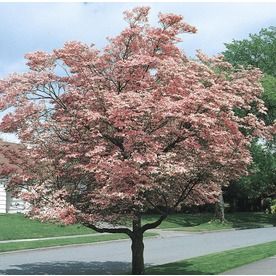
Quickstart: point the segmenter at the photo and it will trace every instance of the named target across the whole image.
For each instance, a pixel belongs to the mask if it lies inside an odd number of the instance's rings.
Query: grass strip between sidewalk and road
[[[180,261],[157,266],[150,267],[146,269],[146,274],[165,275],[202,275],[206,274],[213,275],[221,273],[240,266],[244,265],[263,259],[276,255],[276,241],[261,244],[237,249],[229,250],[218,253],[209,254],[204,256],[197,257]]]
[[[86,237],[64,238],[60,239],[44,240],[31,241],[9,242],[0,244],[0,252],[4,252],[22,250],[31,249],[35,249],[51,247],[59,246],[87,244],[99,242],[117,240],[126,239],[130,238],[127,235],[123,234],[107,234],[105,235],[98,235]],[[151,233],[145,233],[144,237],[150,237],[157,236],[157,234]]]

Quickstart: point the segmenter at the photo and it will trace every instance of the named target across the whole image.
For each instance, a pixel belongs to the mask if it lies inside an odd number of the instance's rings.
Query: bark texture
[[[131,237],[132,243],[131,247],[132,253],[132,274],[135,275],[139,275],[144,274],[144,256],[143,258],[144,252],[143,233],[142,229],[141,220],[141,216],[142,215],[138,214],[134,217],[133,222],[133,228]]]
[[[219,221],[221,222],[223,223],[225,220],[224,204],[223,193],[221,192],[219,196],[219,201],[215,203],[215,219],[221,220]]]
[[[132,274],[135,275],[139,275],[144,274],[144,251],[143,234],[142,233],[140,234],[133,235],[131,248],[132,252]]]

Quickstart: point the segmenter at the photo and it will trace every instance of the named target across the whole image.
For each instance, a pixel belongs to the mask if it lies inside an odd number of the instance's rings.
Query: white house
[[[9,192],[7,192],[5,188],[7,180],[7,178],[3,177],[1,178],[0,179],[0,213],[13,213],[22,212],[26,211],[25,202],[21,199],[15,198],[11,196]],[[11,147],[13,148],[18,146],[17,144],[6,142],[0,140],[0,147]],[[0,153],[0,166],[7,164],[8,160]]]
[[[0,213],[13,213],[24,212],[26,211],[25,204],[22,199],[15,198],[10,195],[10,193],[5,190],[5,187],[6,179],[0,179]]]

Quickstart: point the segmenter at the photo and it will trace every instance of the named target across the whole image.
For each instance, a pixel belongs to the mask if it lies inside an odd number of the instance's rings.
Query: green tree
[[[246,195],[250,198],[254,198],[258,197],[263,198],[268,196],[275,192],[276,174],[276,152],[272,150],[268,144],[265,146],[260,144],[256,143],[252,143],[251,148],[252,156],[254,161],[250,167],[250,172],[248,176],[242,177],[238,183],[240,186],[240,190]]]
[[[262,97],[268,110],[267,115],[265,119],[267,124],[272,124],[276,117],[276,47],[276,27],[272,26],[268,28],[262,28],[258,34],[250,34],[249,38],[241,40],[234,40],[230,43],[225,43],[226,49],[223,53],[225,59],[233,65],[238,67],[238,66],[242,65],[246,67],[256,67],[262,70],[264,74],[263,78],[262,83],[264,90]]]
[[[257,67],[267,74],[274,76],[276,76],[276,38],[276,27],[262,28],[258,34],[250,34],[249,38],[241,40],[234,40],[230,43],[225,43],[226,49],[223,53],[227,61],[234,65],[240,65]]]
[[[241,40],[234,40],[230,43],[225,43],[226,49],[223,53],[226,60],[235,66],[243,65],[245,67],[258,67],[263,71],[264,75],[262,82],[264,90],[262,97],[263,100],[267,109],[267,114],[265,115],[255,113],[253,107],[251,112],[258,116],[265,116],[264,121],[265,119],[266,124],[272,124],[276,119],[276,32],[276,27],[262,28],[258,34],[250,34],[249,38]],[[274,193],[276,189],[276,171],[275,136],[273,141],[269,143],[264,141],[254,141],[251,146],[251,153],[253,158],[253,162],[250,168],[250,175],[243,177],[228,188],[225,195],[228,199],[232,197],[243,199],[261,199]],[[244,112],[240,109],[241,115]]]
[[[265,74],[262,80],[262,85],[264,89],[264,94],[263,92],[262,98],[268,110],[267,111],[267,115],[265,119],[266,123],[271,125],[276,118],[276,77],[266,74]],[[274,65],[276,68],[276,63]]]

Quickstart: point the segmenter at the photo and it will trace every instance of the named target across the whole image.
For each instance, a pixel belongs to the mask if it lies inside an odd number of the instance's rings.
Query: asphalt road
[[[74,246],[51,249],[36,250],[13,253],[5,253],[0,254],[0,274],[104,274],[121,274],[129,272],[131,266],[130,262],[131,260],[130,241],[123,240],[90,245]],[[197,234],[185,234],[178,232],[173,233],[171,232],[161,237],[145,239],[145,261],[146,265],[154,265],[166,263],[207,254],[271,241],[276,240],[276,228],[261,228],[257,229]]]

